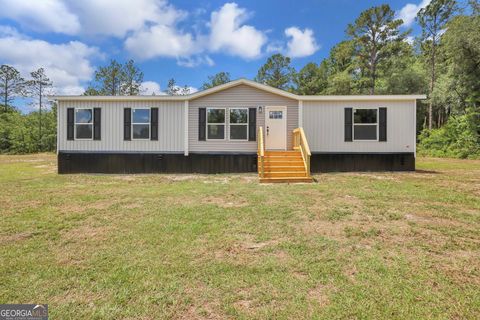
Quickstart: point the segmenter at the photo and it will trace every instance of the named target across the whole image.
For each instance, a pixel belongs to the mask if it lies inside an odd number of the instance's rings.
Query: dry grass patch
[[[33,233],[29,232],[19,232],[21,233],[10,234],[0,235],[0,245],[4,245],[8,244],[12,242],[17,242],[31,238],[33,235]]]
[[[209,196],[202,198],[201,203],[204,204],[210,204],[218,206],[224,208],[239,208],[244,207],[249,205],[248,201],[246,199],[242,198],[241,199],[238,195],[232,194],[224,194],[220,195],[214,196]]]
[[[334,294],[336,290],[336,289],[332,284],[322,285],[324,284],[320,284],[315,287],[309,290],[307,294],[307,298],[312,302],[316,304],[321,307],[325,307],[326,306],[330,303],[329,296]]]

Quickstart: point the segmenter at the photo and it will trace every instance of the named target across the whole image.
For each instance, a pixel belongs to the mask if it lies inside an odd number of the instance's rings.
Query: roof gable
[[[298,100],[299,96],[295,94],[279,89],[253,81],[241,78],[241,79],[235,80],[215,87],[200,91],[188,96],[188,100],[192,100],[221,91],[234,87],[241,85],[249,86],[250,87],[287,98]]]
[[[210,106],[214,107],[225,106],[248,106],[271,105],[281,105],[294,106],[298,105],[298,100],[274,93],[269,92],[258,88],[241,83],[235,86],[229,87],[219,91],[212,92],[207,95],[203,95],[199,97],[191,98],[188,103],[193,106]]]

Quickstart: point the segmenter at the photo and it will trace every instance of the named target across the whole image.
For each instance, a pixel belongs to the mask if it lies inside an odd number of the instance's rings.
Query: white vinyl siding
[[[58,151],[65,151],[117,152],[184,152],[184,133],[185,131],[184,122],[184,101],[83,101],[79,102],[75,101],[59,101],[58,106]],[[124,141],[124,108],[148,108],[157,107],[159,112],[158,125],[158,141],[146,140],[140,140]],[[67,108],[101,108],[101,140],[67,140]]]
[[[333,153],[338,152],[353,153],[382,152],[414,152],[416,140],[415,111],[415,100],[395,101],[303,101],[303,126],[310,148],[312,152],[329,152]],[[344,142],[344,108],[380,108],[384,106],[387,110],[387,141],[362,141]]]

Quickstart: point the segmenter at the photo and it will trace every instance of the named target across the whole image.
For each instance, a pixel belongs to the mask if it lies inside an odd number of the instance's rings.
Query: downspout
[[[414,139],[413,143],[414,153],[414,158],[416,158],[416,153],[417,131],[416,133],[417,127],[417,101],[415,98],[414,105]]]
[[[190,101],[186,100],[184,102],[184,156],[188,156],[189,154],[189,142],[188,144],[189,136],[189,119],[188,121],[189,102]]]
[[[60,124],[60,120],[59,122],[60,117],[59,116],[60,112],[59,108],[60,104],[58,100],[57,99],[54,103],[56,104],[56,114],[57,112],[56,119],[57,123],[56,130],[56,145],[57,157],[59,153],[59,140]]]
[[[302,127],[303,125],[303,101],[301,100],[299,100],[298,111],[298,127]]]

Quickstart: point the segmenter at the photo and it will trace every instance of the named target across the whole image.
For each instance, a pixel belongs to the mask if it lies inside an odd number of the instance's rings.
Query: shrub
[[[461,158],[480,159],[480,135],[479,114],[474,112],[468,112],[467,114],[456,116],[451,116],[445,125],[441,128],[429,130],[425,129],[419,136],[418,153],[424,155],[442,157],[450,157]]]

